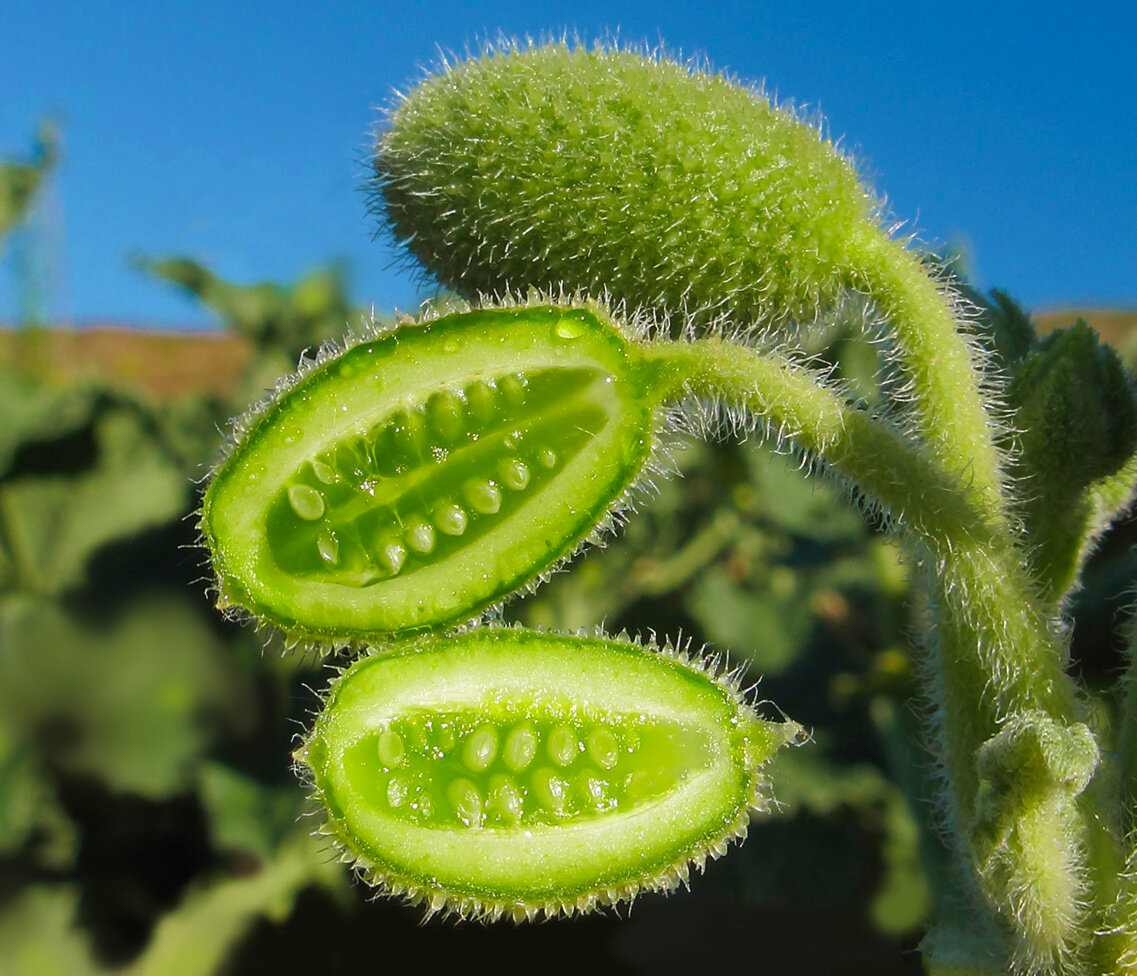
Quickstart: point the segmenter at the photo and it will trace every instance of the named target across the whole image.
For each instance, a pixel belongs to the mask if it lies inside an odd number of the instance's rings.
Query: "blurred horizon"
[[[368,136],[384,104],[444,51],[478,49],[483,38],[573,33],[682,52],[824,115],[828,129],[852,155],[894,218],[932,247],[959,252],[978,286],[1003,288],[1032,310],[1137,307],[1137,185],[1137,89],[1127,77],[1126,24],[1092,7],[1064,17],[1013,4],[942,12],[829,3],[727,4],[709,13],[678,4],[579,3],[544,9],[502,0],[473,8],[445,1],[420,10],[392,4],[339,3],[144,5],[131,0],[108,8],[19,0],[6,6],[0,58],[11,81],[0,105],[0,158],[28,157],[39,121],[55,118],[62,134],[62,158],[29,222],[0,253],[0,323],[14,325],[33,316],[51,324],[108,324],[183,331],[211,331],[221,324],[201,303],[131,267],[130,257],[189,256],[234,283],[291,282],[318,267],[341,268],[352,303],[384,312],[413,309],[427,292],[367,211],[362,192]]]

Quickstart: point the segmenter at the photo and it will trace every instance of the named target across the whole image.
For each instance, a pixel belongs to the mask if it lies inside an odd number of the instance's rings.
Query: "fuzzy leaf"
[[[228,282],[200,263],[188,258],[149,259],[138,257],[134,262],[140,269],[186,290],[220,315],[234,332],[250,339],[263,349],[284,349],[291,366],[305,349],[313,351],[326,340],[339,338],[346,330],[360,322],[364,311],[352,307],[348,301],[342,273],[336,268],[314,270],[291,287],[263,281],[246,287]]]
[[[1053,599],[1062,599],[1076,583],[1087,554],[1113,519],[1130,503],[1137,481],[1137,403],[1131,381],[1115,351],[1103,343],[1083,320],[1048,336],[1020,363],[1009,390],[1019,440],[1018,473],[1023,481],[1021,512],[1027,531],[1034,571]]]

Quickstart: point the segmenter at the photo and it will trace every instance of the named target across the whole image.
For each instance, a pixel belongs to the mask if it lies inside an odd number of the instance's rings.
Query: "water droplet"
[[[339,559],[339,543],[335,536],[329,532],[325,531],[318,536],[316,542],[319,555],[325,562],[331,565],[337,564]]]
[[[502,482],[513,491],[522,491],[528,486],[530,479],[530,472],[528,466],[518,458],[504,459],[499,466],[499,470]]]
[[[392,768],[402,765],[405,760],[405,748],[402,738],[394,731],[389,728],[380,733],[377,745],[377,752],[381,763],[387,767]]]
[[[579,779],[580,792],[584,795],[587,802],[596,807],[603,805],[608,798],[608,784],[597,776],[586,774]]]
[[[496,755],[498,740],[496,731],[491,725],[483,725],[473,732],[467,740],[463,752],[463,760],[469,769],[475,771],[483,771],[491,765]]]
[[[585,322],[579,319],[573,318],[562,318],[554,328],[554,332],[557,337],[567,340],[572,340],[584,335],[587,330],[587,326]]]
[[[556,728],[550,733],[548,743],[548,751],[551,758],[558,766],[569,766],[576,758],[579,750],[579,744],[575,731],[568,726],[562,725]]]
[[[619,748],[616,736],[607,728],[597,728],[590,733],[587,740],[587,748],[590,758],[598,765],[604,769],[611,769],[618,761]]]
[[[421,554],[428,554],[433,550],[435,543],[435,534],[434,527],[424,520],[419,520],[412,525],[407,536],[408,542],[412,549]]]
[[[458,536],[463,534],[467,526],[467,517],[465,512],[459,505],[451,503],[442,505],[435,509],[434,514],[435,521],[440,531],[447,535]]]
[[[391,807],[397,808],[403,805],[406,801],[408,794],[408,788],[406,782],[399,777],[392,777],[387,786],[387,799]]]
[[[290,506],[299,517],[311,521],[320,519],[325,511],[325,502],[323,496],[317,489],[305,484],[296,484],[289,487],[287,492]]]
[[[531,724],[525,723],[515,728],[507,738],[503,752],[503,760],[508,767],[515,772],[519,772],[527,768],[535,757],[537,746],[537,737]]]
[[[502,498],[500,489],[491,482],[473,480],[467,483],[464,491],[466,499],[474,510],[482,514],[495,514],[500,510]]]

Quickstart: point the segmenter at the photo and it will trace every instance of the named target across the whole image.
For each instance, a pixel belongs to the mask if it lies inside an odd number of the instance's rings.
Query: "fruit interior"
[[[279,568],[299,578],[363,587],[432,566],[471,545],[508,520],[605,428],[608,412],[589,395],[602,391],[607,374],[596,368],[554,367],[479,378],[432,392],[423,399],[407,399],[376,420],[368,430],[335,443],[301,466],[277,493],[267,513],[267,541]]]
[[[396,819],[427,827],[501,829],[583,821],[614,812],[627,813],[677,789],[716,761],[714,745],[705,731],[660,718],[634,714],[586,715],[576,707],[540,702],[522,710],[487,707],[454,711],[412,711],[395,717],[348,747],[344,756],[344,773],[353,793],[374,810]]]

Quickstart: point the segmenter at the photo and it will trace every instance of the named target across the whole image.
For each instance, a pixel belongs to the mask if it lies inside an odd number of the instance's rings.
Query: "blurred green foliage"
[[[164,400],[99,378],[65,380],[45,365],[41,336],[15,335],[17,365],[0,370],[0,971],[14,974],[356,972],[408,956],[427,969],[494,953],[532,954],[618,973],[725,960],[761,941],[764,962],[805,972],[918,973],[917,943],[934,886],[952,884],[931,818],[928,759],[919,751],[908,638],[913,613],[906,565],[840,484],[805,479],[794,460],[737,436],[706,444],[675,434],[671,457],[679,478],[661,479],[620,534],[504,613],[531,626],[660,632],[731,650],[771,696],[813,724],[813,745],[784,757],[777,772],[783,815],[755,827],[747,844],[694,881],[692,896],[641,901],[630,917],[598,917],[529,929],[418,927],[414,909],[369,901],[310,832],[307,803],[290,770],[289,749],[330,672],[321,661],[284,655],[263,636],[218,617],[210,603],[195,526],[196,484],[221,446],[221,429],[303,354],[360,321],[336,269],[315,272],[294,285],[233,285],[193,260],[173,258],[138,266],[199,296],[254,353],[243,375],[229,392]],[[1130,524],[1124,524],[1086,569],[1078,661],[1090,680],[1117,670],[1108,621],[1135,578]],[[879,353],[849,318],[809,340],[859,395],[878,403]],[[971,294],[983,311],[975,328],[1006,370],[1024,357],[1030,321],[1009,299]],[[40,148],[38,162],[0,167],[0,205],[17,214],[50,164],[50,148]]]

